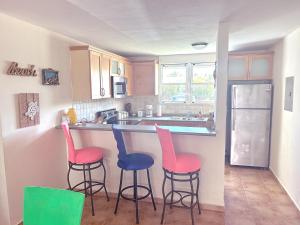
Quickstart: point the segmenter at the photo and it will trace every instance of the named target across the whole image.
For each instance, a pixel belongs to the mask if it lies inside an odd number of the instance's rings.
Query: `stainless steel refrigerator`
[[[259,83],[261,84],[235,84],[231,86],[231,132],[230,155],[230,164],[233,165],[245,166],[262,167],[269,167],[269,161],[270,134],[271,124],[272,100],[272,84]]]

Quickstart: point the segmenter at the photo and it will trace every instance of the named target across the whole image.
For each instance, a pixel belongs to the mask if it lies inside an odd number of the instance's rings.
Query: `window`
[[[187,89],[186,85],[187,81],[187,69],[185,65],[181,65],[163,65],[162,68],[162,76],[161,93],[161,97],[162,101],[167,102],[185,102],[186,100],[186,93]]]
[[[214,77],[215,67],[215,63],[199,63],[195,64],[187,63],[188,64],[161,65],[161,72],[160,95],[160,100],[163,102],[176,103],[203,103],[214,104],[215,100],[215,82]]]

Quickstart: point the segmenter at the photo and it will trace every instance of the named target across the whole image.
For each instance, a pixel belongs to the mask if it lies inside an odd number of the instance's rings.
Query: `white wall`
[[[58,116],[58,111],[71,105],[70,65],[69,46],[76,43],[72,40],[5,15],[0,14],[0,78],[1,90],[0,101],[3,143],[3,152],[0,148],[0,160],[4,160],[7,189],[8,205],[4,208],[9,210],[10,220],[10,224],[15,224],[21,221],[22,217],[23,197],[23,187],[26,185],[36,185],[56,187],[66,187],[66,179],[67,163],[65,143],[62,134],[53,128],[57,123]],[[26,93],[34,92],[40,94],[40,125],[28,128],[18,129],[18,115],[16,93]],[[34,64],[38,70],[38,77],[22,77],[6,75],[6,71],[10,61],[17,61],[22,67],[26,67],[30,64]],[[52,68],[58,70],[60,75],[60,86],[43,86],[41,83],[41,68]],[[2,162],[0,166],[2,176],[4,171]]]
[[[300,128],[300,66],[299,62],[300,56],[300,30],[299,28],[276,45],[274,49],[275,53],[274,58],[274,100],[272,126],[271,158],[271,169],[294,201],[300,210],[300,165],[299,161],[300,157],[300,142],[299,140]],[[293,112],[285,111],[284,106],[285,78],[290,76],[294,76],[294,107]]]
[[[4,157],[3,146],[2,135],[1,116],[0,118],[0,224],[9,224],[9,219],[8,200],[7,191],[6,178],[4,162]],[[1,82],[0,84],[0,89],[1,87]],[[0,113],[1,115],[1,111]]]

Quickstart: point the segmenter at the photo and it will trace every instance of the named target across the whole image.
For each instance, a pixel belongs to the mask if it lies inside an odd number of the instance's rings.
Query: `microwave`
[[[122,76],[112,76],[112,89],[113,97],[116,98],[122,98],[127,96],[127,78],[126,78]]]

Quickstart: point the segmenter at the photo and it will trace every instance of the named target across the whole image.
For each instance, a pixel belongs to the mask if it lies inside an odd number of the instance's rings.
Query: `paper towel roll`
[[[160,116],[158,117],[162,116],[162,105],[158,104],[160,105],[157,105],[157,116]]]

